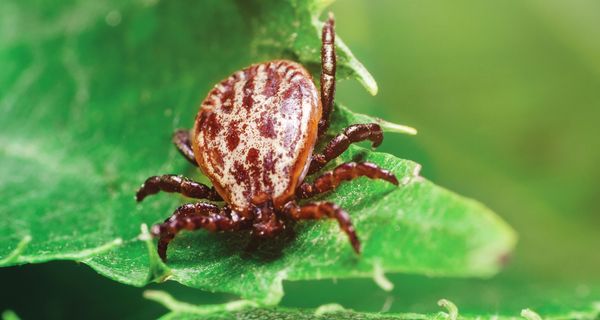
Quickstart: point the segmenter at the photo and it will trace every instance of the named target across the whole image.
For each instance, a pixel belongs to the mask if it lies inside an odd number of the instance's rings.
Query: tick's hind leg
[[[355,252],[360,254],[361,250],[361,245],[349,215],[345,211],[335,204],[330,202],[319,202],[309,203],[299,207],[295,202],[290,202],[285,205],[284,211],[293,219],[298,220],[313,220],[325,218],[329,218],[336,219],[340,227],[347,235]]]
[[[232,218],[232,211],[227,207],[220,209],[215,205],[207,203],[194,203],[183,205],[176,210],[173,215],[162,223],[152,226],[152,236],[159,237],[158,246],[158,253],[162,260],[166,261],[167,257],[166,253],[169,244],[180,230],[194,230],[203,228],[213,232],[218,231],[234,231],[249,227],[247,221],[235,214],[236,218]]]
[[[179,193],[190,198],[205,199],[216,201],[221,201],[222,199],[213,187],[209,187],[201,183],[196,182],[182,176],[174,175],[163,175],[159,176],[153,176],[147,179],[136,193],[136,200],[139,202],[149,195],[155,194],[161,191],[175,193]]]
[[[331,112],[333,108],[333,104],[335,92],[335,87],[336,59],[335,42],[334,19],[333,14],[329,13],[329,18],[325,23],[322,30],[321,64],[322,69],[321,72],[320,83],[322,110],[322,117],[318,125],[318,135],[321,136],[325,133],[329,125],[329,120]]]
[[[172,140],[176,147],[179,151],[188,161],[198,167],[195,157],[191,144],[190,133],[187,129],[177,129],[173,134]]]
[[[296,195],[300,198],[309,198],[319,194],[334,190],[342,181],[349,181],[364,176],[373,179],[381,179],[389,182],[395,185],[398,185],[398,181],[394,174],[371,163],[366,162],[364,163],[348,162],[340,165],[333,170],[324,173],[315,179],[313,183],[303,183],[297,188]]]
[[[369,140],[371,141],[374,148],[380,145],[383,140],[383,133],[380,126],[375,123],[369,123],[367,124],[357,124],[347,127],[343,132],[339,134],[330,141],[324,149],[323,153],[313,155],[308,172],[309,175],[321,169],[330,161],[336,158],[344,152],[353,143]]]

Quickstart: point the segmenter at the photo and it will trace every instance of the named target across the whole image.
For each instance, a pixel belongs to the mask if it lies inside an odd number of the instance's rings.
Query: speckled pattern
[[[307,166],[317,135],[317,124],[321,117],[322,112],[317,90],[309,73],[300,65],[291,61],[279,60],[251,66],[234,74],[214,87],[203,102],[197,117],[192,135],[192,144],[197,161],[203,171],[212,181],[220,195],[237,211],[246,211],[256,196],[269,196],[277,207],[292,197],[295,189],[306,173]]]

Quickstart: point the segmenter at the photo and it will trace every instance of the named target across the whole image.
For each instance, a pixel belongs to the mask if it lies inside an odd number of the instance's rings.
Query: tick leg
[[[322,116],[318,126],[318,134],[320,138],[326,132],[329,125],[329,120],[331,112],[333,108],[333,104],[335,92],[336,78],[335,80],[336,68],[335,33],[334,28],[334,18],[332,13],[329,13],[329,17],[322,29],[321,65],[322,69],[320,79],[320,85],[322,109]]]
[[[381,179],[389,182],[395,185],[398,185],[398,181],[394,174],[371,163],[364,162],[366,163],[347,162],[340,165],[333,170],[324,173],[314,180],[313,184],[304,182],[297,188],[296,195],[300,198],[309,198],[319,194],[334,190],[342,181],[349,181],[364,176],[373,179]]]
[[[222,201],[222,199],[213,187],[209,187],[201,183],[195,182],[182,176],[174,175],[162,175],[160,176],[153,176],[147,179],[136,193],[136,200],[139,202],[149,195],[153,195],[161,191],[174,193],[178,193],[191,198],[202,199],[206,199],[214,201]]]
[[[172,140],[176,147],[179,151],[188,161],[198,167],[195,157],[191,144],[190,134],[188,130],[184,129],[178,129],[173,133]]]
[[[372,142],[372,147],[374,148],[380,145],[383,140],[383,133],[380,126],[375,123],[370,123],[366,124],[357,124],[347,127],[343,132],[339,134],[330,141],[324,149],[323,153],[313,155],[309,169],[308,174],[312,174],[321,169],[330,161],[336,158],[340,155],[353,143],[369,140]]]
[[[162,223],[153,226],[151,231],[152,235],[159,238],[158,245],[158,253],[162,260],[166,261],[167,257],[166,253],[169,244],[180,231],[187,230],[205,229],[212,232],[221,231],[235,231],[244,228],[248,228],[248,223],[237,214],[227,207],[220,209],[215,205],[208,203],[193,203],[183,205],[176,210],[171,217],[167,219]]]
[[[345,211],[335,204],[330,202],[315,202],[306,204],[300,207],[294,202],[290,202],[285,205],[284,210],[292,219],[299,220],[312,220],[326,218],[336,219],[340,227],[347,235],[355,252],[360,253],[361,249],[361,245],[349,215]]]

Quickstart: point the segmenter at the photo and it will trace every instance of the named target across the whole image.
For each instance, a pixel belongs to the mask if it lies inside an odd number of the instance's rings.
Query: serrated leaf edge
[[[26,248],[29,243],[31,242],[32,238],[30,235],[26,235],[26,236],[22,238],[13,251],[12,251],[5,257],[1,259],[0,260],[0,266],[12,264],[18,260],[22,253]]]
[[[165,291],[153,290],[146,290],[143,294],[144,298],[157,302],[173,312],[181,313],[185,313],[197,315],[207,315],[224,311],[229,312],[240,311],[245,309],[258,307],[261,305],[255,301],[245,300],[236,300],[222,304],[204,305],[194,305],[176,300],[175,298]]]
[[[31,236],[25,236],[11,253],[2,259],[0,261],[0,266],[6,266],[30,263],[40,263],[55,260],[72,260],[87,263],[89,259],[104,253],[122,245],[124,241],[119,237],[112,240],[99,246],[76,251],[76,252],[63,253],[50,255],[31,256],[23,255],[23,253],[32,240]]]
[[[452,320],[457,320],[459,315],[458,309],[456,305],[452,302],[449,300],[445,299],[441,299],[437,302],[438,306],[445,308],[448,312],[440,312],[440,316],[441,314],[445,319]]]
[[[204,305],[195,305],[183,302],[177,300],[167,292],[155,290],[147,290],[142,294],[145,298],[156,302],[167,308],[170,312],[162,317],[171,319],[175,318],[179,315],[189,315],[206,316],[224,312],[234,312],[257,308],[272,308],[272,306],[266,306],[258,302],[249,300],[238,300],[222,304]],[[511,316],[492,315],[478,316],[460,316],[457,305],[447,299],[441,299],[436,303],[446,310],[433,314],[405,313],[382,313],[360,312],[344,308],[341,304],[334,303],[322,305],[312,311],[315,317],[321,317],[338,313],[349,313],[362,316],[366,319],[376,319],[380,316],[387,319],[397,318],[398,319],[442,319],[449,320],[472,319],[516,319],[519,317]],[[543,319],[569,319],[573,318],[583,320],[595,320],[600,314],[600,309],[595,302],[589,310],[583,311],[571,312],[567,315],[561,315],[546,317]],[[520,316],[526,320],[542,320],[541,316],[528,308],[524,308],[521,312]],[[295,309],[282,307],[284,308],[276,308],[282,311],[302,310],[310,313],[312,309]]]

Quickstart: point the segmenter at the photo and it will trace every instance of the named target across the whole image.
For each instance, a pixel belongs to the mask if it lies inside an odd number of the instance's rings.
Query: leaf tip
[[[373,96],[377,95],[379,90],[378,85],[376,81],[369,71],[353,56],[351,56],[350,66],[353,70],[357,76],[359,81],[367,91],[367,92]]]
[[[285,269],[278,272],[271,285],[268,289],[268,294],[260,300],[261,304],[266,305],[276,305],[280,302],[284,295],[283,282],[288,276],[288,271],[289,270]]]
[[[418,132],[417,129],[409,126],[403,125],[398,124],[386,121],[381,119],[377,119],[378,124],[382,127],[385,131],[398,133],[412,135],[417,135]]]
[[[374,263],[373,268],[374,266],[373,273],[373,279],[376,284],[383,290],[387,292],[392,291],[394,287],[393,283],[385,276],[384,270],[382,266],[380,261],[378,261]]]
[[[143,241],[150,241],[152,238],[149,232],[149,228],[148,228],[147,224],[144,223],[140,225],[140,229],[141,233],[137,236],[138,240]]]
[[[377,95],[379,90],[377,82],[375,80],[371,74],[365,69],[365,73],[361,74],[360,80],[359,80],[366,89],[370,95],[371,94],[373,96]]]
[[[485,236],[495,240],[481,242],[471,253],[470,260],[470,264],[476,267],[480,276],[487,277],[494,275],[509,262],[513,250],[517,242],[517,234],[502,218],[484,205],[474,200],[470,200],[474,207],[482,213],[482,216],[489,225]]]
[[[442,312],[443,316],[444,314],[447,319],[453,320],[457,320],[459,314],[458,309],[456,305],[450,301],[446,299],[441,299],[437,302],[438,306],[445,308],[448,312],[449,313]]]
[[[521,311],[520,315],[524,318],[528,320],[542,320],[541,316],[539,314],[528,308],[526,308]]]
[[[331,303],[329,304],[325,304],[320,306],[314,311],[314,315],[318,317],[322,316],[326,314],[344,311],[346,311],[346,309],[341,305],[337,303]]]
[[[343,41],[338,37],[336,40],[336,47],[340,50],[338,55],[341,59],[341,65],[345,65],[349,69],[350,73],[355,76],[357,80],[361,83],[368,93],[374,96],[378,94],[378,85],[375,79],[362,63],[355,57],[351,51]]]

